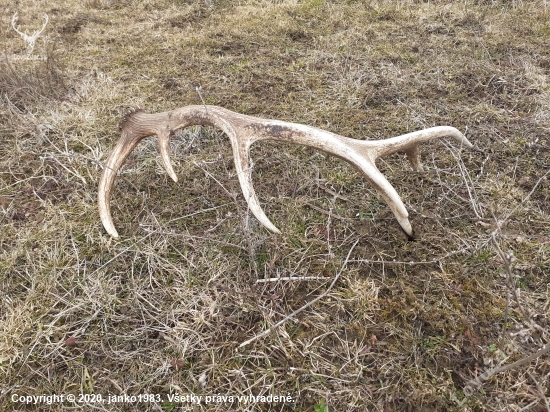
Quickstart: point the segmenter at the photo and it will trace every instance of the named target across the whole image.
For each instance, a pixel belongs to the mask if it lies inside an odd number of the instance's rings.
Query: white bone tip
[[[263,212],[263,211],[260,207],[259,211],[260,211],[258,214],[254,213],[256,217],[260,222],[263,226],[273,233],[277,234],[281,234],[282,232],[267,218]],[[254,212],[253,208],[250,209]]]
[[[106,231],[110,236],[114,238],[118,238],[119,236],[117,231],[113,224],[111,219],[110,218],[104,219],[102,217],[102,222],[104,227]]]
[[[117,231],[114,227],[105,228],[107,232],[110,236],[114,238],[118,238],[119,236]]]
[[[399,222],[401,226],[404,231],[410,238],[414,238],[414,232],[412,227],[408,219],[398,219]]]

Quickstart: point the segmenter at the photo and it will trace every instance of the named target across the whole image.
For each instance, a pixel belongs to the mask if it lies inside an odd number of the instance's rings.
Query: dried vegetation
[[[550,240],[550,5],[545,1],[265,1],[90,0],[69,1],[8,1],[1,14],[0,103],[0,410],[45,410],[12,402],[13,394],[162,394],[163,403],[92,405],[98,410],[143,411],[205,410],[392,411],[550,411],[550,362],[547,355],[526,358],[548,347]],[[248,114],[310,124],[356,138],[383,138],[433,125],[451,125],[463,130],[480,151],[458,151],[449,141],[424,146],[425,173],[411,172],[404,158],[396,156],[379,164],[410,210],[418,241],[408,242],[388,208],[362,178],[344,162],[306,148],[266,142],[253,148],[255,186],[266,212],[284,233],[271,235],[249,215],[235,176],[228,141],[219,131],[197,127],[178,134],[172,143],[173,162],[181,183],[173,184],[163,171],[154,139],[144,141],[123,169],[114,194],[113,214],[122,238],[114,241],[103,232],[96,207],[97,183],[102,164],[115,140],[117,120],[132,106],[158,112],[201,101],[197,88],[206,102]],[[167,395],[291,395],[295,403],[217,403],[194,405],[167,401]],[[49,14],[50,22],[35,44],[34,58],[26,58],[26,45],[9,24],[16,10],[21,31],[39,29],[43,12]],[[267,335],[241,348],[240,344],[275,325],[287,315],[326,291],[327,295]],[[50,411],[71,407],[67,403],[47,406]]]

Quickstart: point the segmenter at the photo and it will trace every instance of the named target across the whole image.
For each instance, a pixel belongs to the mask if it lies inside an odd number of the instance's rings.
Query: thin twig
[[[531,190],[522,200],[522,201],[517,204],[515,208],[504,217],[505,218],[500,221],[504,222],[508,220],[516,211],[516,210],[526,202],[545,178],[550,174],[550,169],[548,169],[545,174],[540,177]]]
[[[464,248],[458,249],[441,256],[430,259],[432,260],[412,261],[382,260],[362,259],[355,259],[350,261],[356,263],[373,264],[382,264],[387,265],[391,264],[408,265],[415,265],[432,264],[446,259],[457,254],[464,253],[471,248],[466,247]]]
[[[546,408],[548,412],[550,412],[550,402],[545,394],[545,390],[540,384],[538,380],[531,372],[527,371],[527,373],[531,379],[535,384],[539,393],[540,399],[542,399],[545,403]]]
[[[546,344],[542,349],[529,356],[523,358],[511,364],[506,365],[498,367],[491,371],[489,378],[499,373],[504,372],[511,369],[515,369],[528,363],[529,363],[533,360],[538,358],[550,351],[550,344]]]
[[[204,99],[201,93],[202,87],[201,85],[197,85],[195,88],[195,89],[201,100],[205,109],[205,110],[208,115],[208,109]]]
[[[341,274],[345,268],[349,260],[351,254],[357,244],[359,241],[357,239],[350,249],[344,262],[341,267],[339,271],[329,286],[326,291],[303,306],[293,312],[287,316],[270,328],[248,340],[240,344],[238,348],[246,346],[254,341],[267,335],[280,326],[295,316],[327,295],[331,290],[339,278]]]
[[[480,206],[474,184],[469,173],[468,172],[459,154],[455,154],[453,145],[443,143],[449,150],[449,151],[454,158],[457,163],[461,176],[467,191],[472,208],[475,214],[478,219],[483,219],[483,212]]]
[[[507,286],[511,293],[515,302],[525,319],[530,325],[532,327],[542,333],[543,336],[547,335],[550,333],[534,321],[532,314],[527,308],[522,305],[518,291],[515,282],[512,267],[515,260],[512,252],[505,253],[497,242],[496,235],[499,229],[490,234],[498,254],[503,261],[506,273]]]
[[[102,265],[94,270],[92,273],[87,275],[89,277],[100,271],[102,269],[109,265],[111,262],[115,261],[118,257],[131,250],[132,248],[145,240],[155,232],[151,232],[139,239],[110,259]]]
[[[291,277],[293,276],[289,277],[279,277],[264,279],[260,279],[256,280],[256,283],[279,282],[277,281],[294,281],[315,280],[324,280],[329,279],[328,277],[310,276],[297,276]]]

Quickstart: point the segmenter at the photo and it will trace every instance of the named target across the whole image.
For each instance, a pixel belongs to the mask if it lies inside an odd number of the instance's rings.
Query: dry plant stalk
[[[290,314],[286,316],[281,320],[271,327],[265,330],[259,334],[241,343],[238,348],[243,347],[267,335],[277,328],[285,323],[327,295],[332,289],[340,277],[340,276],[347,265],[352,252],[360,240],[356,240],[354,244],[351,247],[339,271],[327,289],[321,294],[301,307]]]
[[[116,175],[128,156],[142,139],[151,135],[157,135],[163,164],[167,172],[174,181],[178,181],[169,158],[169,140],[175,130],[195,125],[215,126],[229,136],[233,149],[235,166],[242,191],[250,209],[257,219],[269,230],[276,233],[281,233],[266,216],[260,205],[251,182],[251,170],[249,158],[250,147],[254,142],[264,140],[274,140],[308,146],[336,156],[348,162],[357,168],[384,199],[388,204],[402,228],[410,239],[414,237],[413,230],[408,218],[408,213],[399,195],[383,174],[376,167],[375,162],[379,157],[399,152],[405,152],[414,170],[422,170],[419,147],[421,143],[446,136],[451,137],[470,148],[474,146],[455,128],[447,126],[434,127],[383,140],[367,141],[352,139],[310,126],[275,120],[268,120],[241,114],[217,106],[199,105],[180,108],[172,111],[153,114],[147,114],[140,110],[132,111],[124,117],[119,126],[122,136],[108,158],[101,177],[98,192],[98,202],[101,220],[107,232],[114,237],[118,237],[110,212],[110,197]]]

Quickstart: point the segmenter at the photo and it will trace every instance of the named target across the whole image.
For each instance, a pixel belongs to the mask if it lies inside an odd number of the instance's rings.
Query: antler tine
[[[275,120],[268,120],[236,113],[220,107],[202,105],[204,106],[188,106],[169,112],[149,114],[139,111],[135,111],[127,115],[120,124],[122,136],[108,158],[100,182],[98,192],[98,203],[102,222],[107,232],[114,237],[119,237],[111,218],[109,201],[116,174],[128,156],[144,137],[155,134],[159,137],[159,145],[164,167],[173,180],[177,180],[169,159],[169,140],[174,130],[194,125],[203,125],[219,127],[230,139],[234,154],[235,166],[242,191],[251,211],[264,226],[273,232],[280,233],[263,212],[252,185],[250,175],[249,150],[253,142],[261,140],[275,140],[306,145],[336,156],[355,166],[374,187],[386,201],[406,234],[412,239],[413,230],[408,219],[408,213],[397,192],[377,168],[375,164],[376,158],[400,151],[406,152],[413,168],[421,170],[418,144],[437,138],[448,136],[469,147],[474,147],[456,128],[446,126],[427,129],[380,141],[363,141],[349,138],[316,128],[305,125]]]

